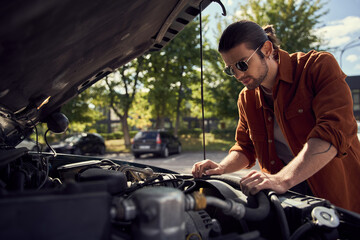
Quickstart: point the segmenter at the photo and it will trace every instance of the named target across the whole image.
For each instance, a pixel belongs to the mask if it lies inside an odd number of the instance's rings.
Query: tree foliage
[[[151,118],[152,120],[151,112],[151,108],[148,101],[148,92],[143,91],[139,91],[135,96],[135,98],[131,108],[129,112],[129,119],[128,117],[129,126],[133,126],[139,129],[141,129],[146,130],[151,128],[152,127]]]
[[[234,22],[244,19],[250,20],[255,22],[262,26],[272,24],[281,43],[281,48],[291,53],[298,51],[302,51],[306,52],[314,48],[318,48],[323,41],[314,34],[314,30],[319,22],[319,18],[328,12],[323,10],[325,4],[320,0],[267,0],[263,1],[251,0],[240,2],[231,16],[227,18],[217,15],[217,29],[215,37],[219,41],[220,35],[225,29],[225,27]],[[239,92],[240,92],[244,85],[238,83],[234,78],[226,76],[222,71],[224,66],[220,56],[218,59],[210,62],[212,71],[209,78],[213,80],[209,86],[212,92],[212,96],[216,100],[212,106],[212,111],[218,115],[227,118],[237,118],[238,114],[236,105]]]
[[[83,92],[75,98],[71,100],[66,104],[62,107],[61,112],[65,114],[70,121],[69,130],[72,132],[81,132],[86,131],[86,127],[87,128],[97,123],[95,122],[104,118],[103,114],[96,109],[96,106],[92,104],[93,99],[97,96],[97,90],[90,88]]]
[[[175,135],[179,126],[181,111],[184,107],[184,98],[191,98],[192,93],[191,84],[200,84],[199,80],[198,71],[200,64],[199,33],[197,22],[190,22],[185,28],[176,38],[160,51],[151,54],[148,64],[148,77],[150,77],[145,85],[150,90],[148,96],[149,102],[152,106],[152,111],[153,115],[156,120],[156,127],[160,128],[164,127],[164,118],[172,116],[175,120]]]
[[[206,101],[211,101],[211,104],[208,104],[207,110],[211,112],[213,116],[216,116],[220,119],[237,119],[238,115],[237,104],[237,99],[239,93],[243,87],[243,85],[237,82],[235,78],[227,76],[223,71],[224,65],[219,53],[215,50],[213,50],[208,53],[212,56],[207,57],[208,61],[207,64],[209,66],[205,69],[208,69],[205,74],[207,83],[207,91],[211,93],[211,98]]]
[[[157,128],[164,128],[164,119],[169,118],[175,125],[175,135],[179,127],[181,117],[188,116],[201,118],[200,79],[200,59],[199,22],[195,20],[187,25],[183,31],[165,47],[159,51],[134,60],[107,77],[103,82],[88,90],[64,106],[62,110],[72,122],[92,124],[102,116],[101,107],[111,107],[121,120],[123,131],[128,131],[128,124],[141,128],[150,128],[150,118],[155,119]],[[265,0],[259,1],[249,0],[239,2],[232,13],[228,13],[230,17],[216,17],[217,27],[214,37],[218,40],[225,27],[231,23],[243,19],[252,20],[262,26],[272,24],[281,43],[281,48],[289,52],[306,51],[319,46],[323,41],[314,35],[314,30],[319,22],[320,17],[326,14],[322,0]],[[204,77],[205,117],[215,117],[232,121],[236,121],[238,116],[237,107],[237,97],[243,86],[233,78],[228,76],[223,73],[224,64],[216,48],[210,45],[204,36],[203,52],[204,56]],[[203,21],[203,30],[209,24],[207,16]],[[129,145],[129,140],[124,132],[125,140]]]
[[[244,4],[238,4],[241,10],[236,13],[233,20],[246,19],[256,22],[261,26],[272,24],[275,29],[277,36],[281,42],[281,48],[291,53],[299,51],[306,52],[312,49],[318,49],[322,43],[323,40],[316,36],[314,30],[320,21],[321,16],[327,14],[328,10],[323,10],[326,3],[322,2],[322,0],[267,0],[265,1],[249,0]]]
[[[102,95],[102,97],[107,98],[107,102],[109,106],[120,119],[126,147],[130,147],[130,138],[128,122],[129,112],[134,101],[137,90],[139,84],[143,79],[143,66],[144,58],[140,57],[131,62],[117,69],[114,73],[109,76],[105,77],[106,90],[104,91],[108,92],[107,97],[104,97],[107,95]]]

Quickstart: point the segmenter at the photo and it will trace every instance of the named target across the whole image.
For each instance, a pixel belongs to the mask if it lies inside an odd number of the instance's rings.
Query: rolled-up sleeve
[[[254,166],[256,160],[254,147],[249,135],[248,125],[247,124],[246,115],[241,103],[242,101],[241,95],[240,93],[238,101],[239,119],[238,124],[236,130],[235,137],[236,143],[230,148],[229,153],[233,151],[237,151],[242,153],[247,157],[249,161],[249,165],[245,168],[250,168]]]
[[[312,102],[312,106],[316,119],[316,123],[314,127],[308,135],[307,140],[311,138],[319,138],[332,144],[338,151],[337,157],[341,157],[346,156],[346,152],[350,146],[355,136],[356,138],[357,125],[353,113],[353,104],[351,92],[345,80],[346,76],[341,70],[335,58],[330,54],[322,54],[313,62],[314,66],[311,70],[310,74],[314,93],[314,98]]]

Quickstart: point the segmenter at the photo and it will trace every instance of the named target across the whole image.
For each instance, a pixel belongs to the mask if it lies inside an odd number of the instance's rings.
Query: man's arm
[[[275,174],[267,174],[256,171],[252,171],[246,176],[241,179],[240,186],[245,194],[255,194],[263,189],[271,189],[278,193],[283,193],[292,187],[311,177],[333,159],[337,153],[337,149],[332,144],[317,138],[311,138],[304,146],[297,156],[287,165],[282,170]]]
[[[204,174],[209,175],[219,175],[221,174],[234,172],[238,170],[242,169],[249,165],[249,161],[246,156],[242,153],[237,151],[231,151],[220,163],[216,163],[210,160],[205,160],[198,162],[194,164],[192,169],[192,173],[195,178],[199,178],[200,177]]]

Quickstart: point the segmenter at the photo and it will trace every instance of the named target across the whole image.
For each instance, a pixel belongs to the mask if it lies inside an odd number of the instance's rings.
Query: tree
[[[148,92],[144,91],[142,91],[139,89],[135,96],[135,98],[131,108],[129,112],[129,115],[128,122],[130,126],[136,126],[136,128],[138,128],[146,130],[151,128],[151,111],[148,100]]]
[[[190,97],[192,92],[190,86],[195,82],[199,82],[198,74],[198,70],[200,63],[199,34],[198,27],[198,23],[194,21],[188,24],[185,28],[175,39],[159,52],[152,53],[149,59],[148,66],[148,76],[150,76],[149,82],[144,85],[149,89],[149,101],[153,107],[153,113],[156,120],[156,128],[164,128],[164,120],[166,116],[175,116],[175,125],[174,134],[177,135],[177,131],[179,127],[182,104],[184,98]]]
[[[314,34],[314,30],[319,22],[320,17],[328,12],[323,10],[324,4],[319,0],[268,0],[264,1],[248,0],[249,1],[239,3],[238,7],[233,8],[235,10],[230,18],[224,18],[217,14],[216,18],[218,23],[215,38],[219,41],[220,35],[229,24],[243,19],[247,19],[255,22],[262,26],[273,24],[277,35],[281,42],[281,48],[289,52],[303,51],[306,52],[313,48],[318,48],[323,41]],[[239,84],[231,77],[226,76],[222,71],[224,65],[218,53],[218,60],[212,61],[210,63],[211,72],[207,78],[211,81],[212,85],[208,85],[212,92],[212,96],[216,100],[212,106],[212,111],[221,116],[236,119],[238,115],[236,103],[239,93],[244,86]]]
[[[207,59],[205,68],[206,92],[210,92],[211,96],[207,98],[207,111],[211,113],[216,116],[220,116],[221,120],[228,119],[233,120],[238,118],[237,101],[238,95],[241,90],[244,86],[240,84],[232,77],[227,76],[223,71],[224,65],[223,61],[218,51],[214,49],[209,49],[205,54],[205,58]],[[227,20],[222,17],[217,16],[218,21],[216,33],[221,33],[228,24]],[[220,35],[216,35],[217,41],[219,41]]]
[[[70,126],[69,127],[70,131],[75,132],[82,132],[86,130],[86,128],[91,126],[97,121],[103,118],[103,114],[96,109],[95,105],[92,104],[92,101],[96,95],[96,91],[91,88],[89,88],[67,103],[62,107],[61,112],[66,115],[70,122]]]
[[[277,35],[281,42],[281,48],[290,53],[300,51],[306,52],[312,49],[318,49],[322,43],[324,41],[317,36],[316,37],[314,30],[322,16],[328,13],[328,10],[322,10],[326,3],[324,3],[320,0],[268,0],[264,1],[248,0],[247,4],[239,4],[241,11],[234,15],[235,20],[244,19],[244,18],[255,22],[262,26],[273,24]]]
[[[106,85],[101,85],[97,86],[98,97],[97,98],[97,104],[107,107],[109,106],[119,118],[121,123],[122,130],[124,135],[125,146],[129,148],[131,144],[130,139],[129,129],[128,122],[129,112],[134,101],[138,86],[143,80],[144,75],[143,72],[143,68],[144,58],[140,57],[119,68],[113,73],[105,77],[104,81]]]

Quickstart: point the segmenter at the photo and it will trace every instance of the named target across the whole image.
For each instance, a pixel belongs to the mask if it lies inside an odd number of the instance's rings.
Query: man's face
[[[234,77],[246,87],[249,89],[254,89],[262,83],[266,77],[268,72],[268,67],[265,59],[260,57],[256,52],[247,63],[249,68],[245,72],[241,71],[235,67],[235,63],[242,61],[246,61],[253,54],[255,50],[247,48],[244,43],[242,43],[235,47],[224,53],[220,53],[224,61],[226,66],[230,66],[233,70],[235,74]],[[261,51],[260,47],[257,51]]]

